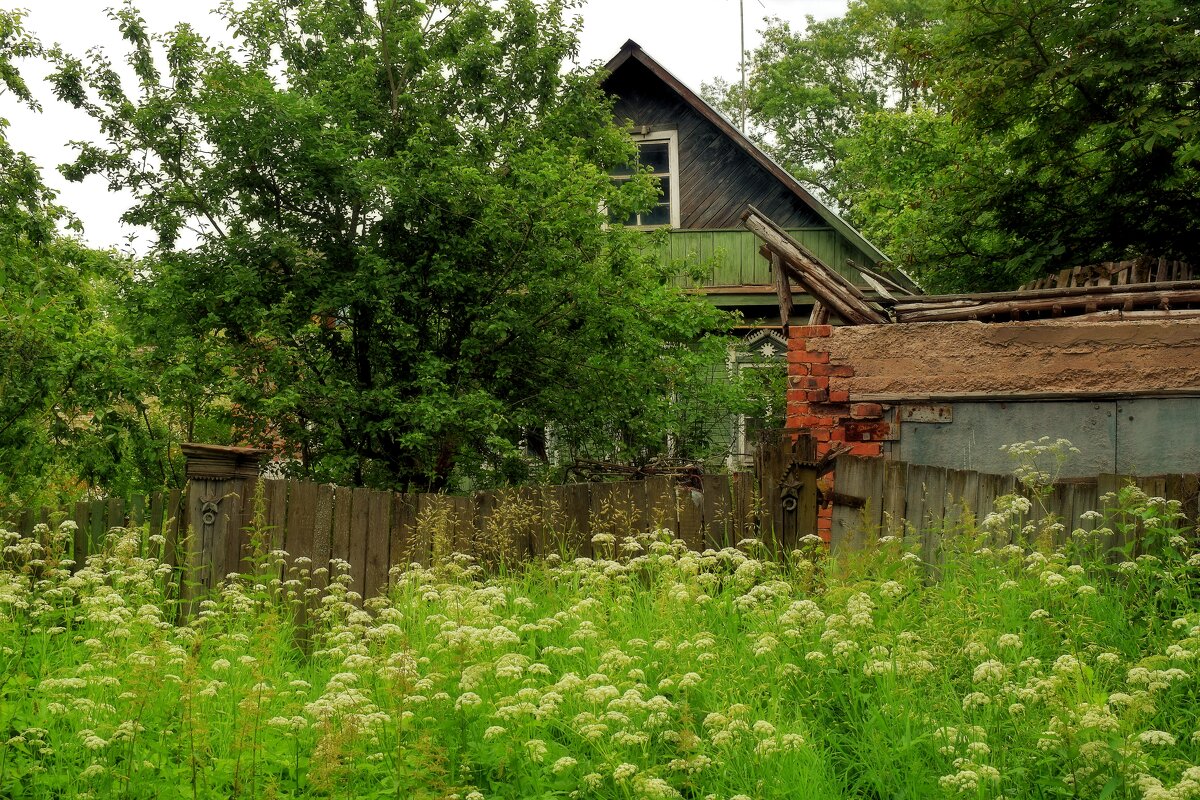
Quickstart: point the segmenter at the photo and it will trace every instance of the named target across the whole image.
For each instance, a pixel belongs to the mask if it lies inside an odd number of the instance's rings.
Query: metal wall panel
[[[1117,405],[1118,416],[1116,461],[1117,471],[1123,474],[1146,475],[1200,472],[1200,398],[1171,398],[1167,399],[1143,399],[1120,401]]]
[[[1098,474],[1115,472],[1117,467],[1117,404],[1113,402],[1038,402],[953,403],[953,423],[901,423],[899,459],[909,463],[1000,474],[1011,473],[1014,463],[1008,454],[1001,451],[1003,445],[1039,438],[1044,435],[1069,440],[1082,451],[1070,459],[1062,473],[1062,477],[1094,477]]]

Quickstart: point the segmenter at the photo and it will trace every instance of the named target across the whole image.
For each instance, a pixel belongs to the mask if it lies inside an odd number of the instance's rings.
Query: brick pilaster
[[[794,326],[789,329],[787,414],[787,428],[806,430],[817,440],[817,455],[824,455],[836,444],[847,444],[852,455],[871,457],[883,456],[882,442],[891,434],[891,424],[887,419],[890,408],[878,404],[853,402],[849,389],[849,379],[855,375],[852,365],[832,363],[827,340],[832,334],[832,325]],[[827,543],[830,539],[832,528],[832,504],[819,508],[818,532]],[[831,474],[826,478],[829,488],[833,488],[835,475]]]

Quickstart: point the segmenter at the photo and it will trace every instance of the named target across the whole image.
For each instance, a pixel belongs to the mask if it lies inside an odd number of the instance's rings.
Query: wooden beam
[[[814,297],[837,312],[850,324],[882,324],[890,321],[872,306],[860,290],[845,278],[821,262],[818,258],[751,205],[743,217],[743,224],[764,242],[764,246],[771,254],[777,254]],[[773,256],[763,253],[769,259]]]
[[[951,303],[973,302],[978,303],[998,302],[1008,300],[1033,300],[1054,297],[1071,297],[1083,295],[1100,295],[1144,292],[1149,291],[1167,291],[1200,289],[1200,281],[1189,280],[1164,282],[1149,284],[1145,282],[1105,286],[1037,289],[987,293],[935,295],[923,295],[908,297],[896,305],[896,311],[915,310],[932,306],[946,306]]]
[[[977,319],[991,316],[1036,313],[1044,311],[1082,309],[1088,313],[1094,313],[1102,307],[1124,306],[1128,303],[1139,305],[1157,305],[1165,310],[1172,304],[1200,303],[1200,288],[1190,290],[1145,291],[1133,293],[1118,292],[1094,293],[1079,295],[1013,300],[985,303],[964,307],[903,311],[896,309],[897,321],[906,323],[930,321],[957,321]],[[1110,286],[1097,289],[1115,289],[1124,288]]]
[[[771,267],[772,277],[778,300],[781,325],[786,333],[794,303],[790,282],[780,257],[777,253],[772,253],[771,260]]]

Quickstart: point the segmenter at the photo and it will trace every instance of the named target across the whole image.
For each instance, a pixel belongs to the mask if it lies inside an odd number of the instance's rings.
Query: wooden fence
[[[958,527],[967,515],[979,521],[994,509],[995,499],[1020,489],[1014,477],[915,465],[875,458],[845,457],[839,458],[836,468],[837,493],[833,513],[831,545],[834,551],[859,548],[868,534],[922,537],[922,551],[927,561],[934,561],[942,536]],[[1189,526],[1200,522],[1200,475],[1180,474],[1145,477],[1101,475],[1093,479],[1064,481],[1055,486],[1044,508],[1035,503],[1029,521],[1036,522],[1051,513],[1066,525],[1060,541],[1078,526],[1088,530],[1100,523],[1080,520],[1084,511],[1103,511],[1101,497],[1132,482],[1151,496],[1181,501]]]
[[[78,502],[67,508],[42,507],[35,509],[28,508],[0,509],[0,522],[24,536],[30,535],[38,523],[56,526],[67,518],[77,523],[71,547],[72,558],[81,565],[88,555],[99,551],[108,532],[111,528],[144,526],[148,536],[163,536],[166,543],[163,553],[165,561],[173,566],[179,565],[180,520],[184,518],[187,498],[186,493],[177,489],[126,498],[114,497]]]
[[[816,531],[818,504],[811,441],[797,445],[769,451],[759,459],[757,474],[711,475],[681,484],[665,476],[618,483],[589,483],[480,492],[469,496],[398,493],[299,481],[243,477],[238,480],[192,478],[188,490],[81,502],[68,509],[0,510],[0,521],[28,534],[39,521],[54,524],[69,516],[77,525],[72,554],[78,563],[99,549],[109,528],[144,525],[148,534],[165,537],[164,560],[190,574],[181,591],[193,599],[231,572],[251,572],[256,551],[285,550],[293,566],[316,568],[341,559],[349,564],[353,590],[368,598],[387,585],[390,566],[413,562],[427,564],[460,551],[487,561],[513,563],[557,552],[591,557],[595,534],[611,533],[618,538],[634,530],[666,529],[696,550],[734,545],[744,538],[762,538],[773,551],[793,549],[801,536]],[[995,498],[1018,489],[1013,477],[926,467],[879,459],[843,456],[837,460],[831,543],[834,552],[861,547],[871,533],[919,537],[926,560],[935,561],[941,539],[968,515],[980,520],[993,509]],[[1056,487],[1047,508],[1073,528],[1086,510],[1100,510],[1100,496],[1123,486],[1131,478],[1105,474],[1091,481],[1075,481]],[[1131,479],[1151,495],[1181,500],[1192,525],[1200,518],[1200,475],[1179,475]],[[328,582],[327,573],[313,573],[318,587]]]
[[[0,510],[0,520],[27,535],[38,521],[55,524],[68,517],[78,524],[72,555],[78,564],[100,548],[109,528],[146,525],[148,534],[165,536],[165,560],[175,566],[191,565],[203,570],[215,582],[230,572],[249,572],[255,550],[286,550],[291,561],[304,556],[315,566],[339,559],[349,563],[355,591],[370,597],[387,583],[390,566],[413,562],[426,564],[457,551],[492,561],[503,558],[511,563],[559,551],[587,557],[593,554],[592,536],[600,533],[625,534],[632,530],[667,529],[697,550],[731,545],[758,532],[758,483],[752,474],[702,476],[697,486],[681,485],[666,477],[615,483],[587,483],[481,492],[468,496],[399,493],[292,480],[250,479],[242,492],[211,496],[204,481],[193,480],[188,491],[80,502],[70,509]],[[215,536],[203,536],[206,502],[216,509]],[[316,575],[318,586],[328,578]]]

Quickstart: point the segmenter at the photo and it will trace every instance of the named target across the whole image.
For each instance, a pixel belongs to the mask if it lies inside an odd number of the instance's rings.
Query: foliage
[[[842,18],[810,23],[801,33],[780,22],[771,23],[753,60],[750,105],[764,141],[790,170],[815,188],[929,288],[947,290],[1010,288],[1045,271],[1129,255],[1166,255],[1194,259],[1200,215],[1196,78],[1198,19],[1193,5],[1163,0],[1079,3],[1055,0],[855,0]]]
[[[95,51],[82,60],[57,51],[56,94],[99,120],[106,142],[81,144],[68,178],[99,174],[136,196],[125,221],[152,227],[159,239],[140,300],[167,332],[154,357],[175,370],[175,385],[197,407],[225,396],[245,438],[282,446],[302,472],[343,483],[445,487],[457,476],[509,470],[523,431],[549,425],[564,451],[640,457],[679,433],[671,394],[720,406],[728,389],[707,381],[705,366],[722,357],[721,315],[673,287],[637,233],[603,226],[602,204],[619,211],[651,203],[656,191],[647,175],[613,188],[607,173],[633,156],[631,140],[612,123],[610,106],[593,72],[560,68],[576,49],[577,22],[566,21],[567,0],[414,4],[260,0],[221,8],[237,47],[213,48],[187,27],[153,36],[130,4],[113,13],[127,42],[137,91],[127,92],[106,55]]]
[[[941,4],[935,0],[861,0],[849,4],[845,16],[818,21],[809,16],[802,34],[785,21],[771,20],[752,59],[748,101],[755,122],[762,128],[773,153],[800,179],[834,202],[848,207],[854,198],[842,170],[845,141],[854,137],[864,117],[885,109],[907,112],[929,105],[934,99],[926,74],[929,46],[924,37]]]
[[[3,132],[8,123],[0,119],[0,319],[5,333],[0,342],[0,500],[17,498],[30,506],[70,499],[89,487],[104,486],[118,492],[167,484],[170,470],[162,455],[163,423],[147,404],[147,379],[130,356],[134,345],[120,309],[119,289],[131,266],[113,254],[89,250],[72,237],[80,227],[42,181],[40,172],[27,155],[13,150]],[[0,79],[9,93],[36,110],[38,106],[13,61],[39,55],[41,46],[23,31],[20,13],[0,11]]]
[[[1200,797],[1200,738],[1194,706],[1200,625],[1195,532],[1180,528],[1179,506],[1124,489],[1107,515],[1089,511],[1061,548],[1005,543],[1031,506],[1008,501],[981,527],[944,532],[936,581],[909,539],[875,538],[860,555],[831,561],[820,543],[806,542],[781,563],[763,560],[758,539],[718,551],[690,552],[666,533],[636,534],[618,524],[593,539],[597,560],[552,556],[513,574],[489,575],[465,556],[433,568],[397,567],[388,594],[360,603],[344,562],[311,573],[307,560],[259,550],[255,574],[232,577],[184,626],[177,626],[173,570],[159,561],[161,536],[143,548],[142,531],[113,530],[103,549],[75,572],[64,558],[73,522],[25,539],[5,532],[0,584],[0,698],[8,728],[0,749],[0,795],[17,798],[71,795],[190,798],[307,796],[520,798],[562,796],[609,798],[1099,797],[1143,800]],[[1106,525],[1137,525],[1146,553],[1113,562],[1105,546],[1119,531]],[[521,530],[520,505],[508,517],[509,533]]]
[[[990,185],[980,185],[980,203],[995,214],[998,226],[1019,237],[1009,256],[1034,268],[1055,267],[1129,253],[1193,257],[1200,228],[1200,101],[1196,88],[1200,58],[1200,11],[1195,4],[1165,0],[1075,3],[1064,0],[951,0],[944,32],[945,74],[941,85],[951,111],[973,131],[1001,143],[1007,166]]]

